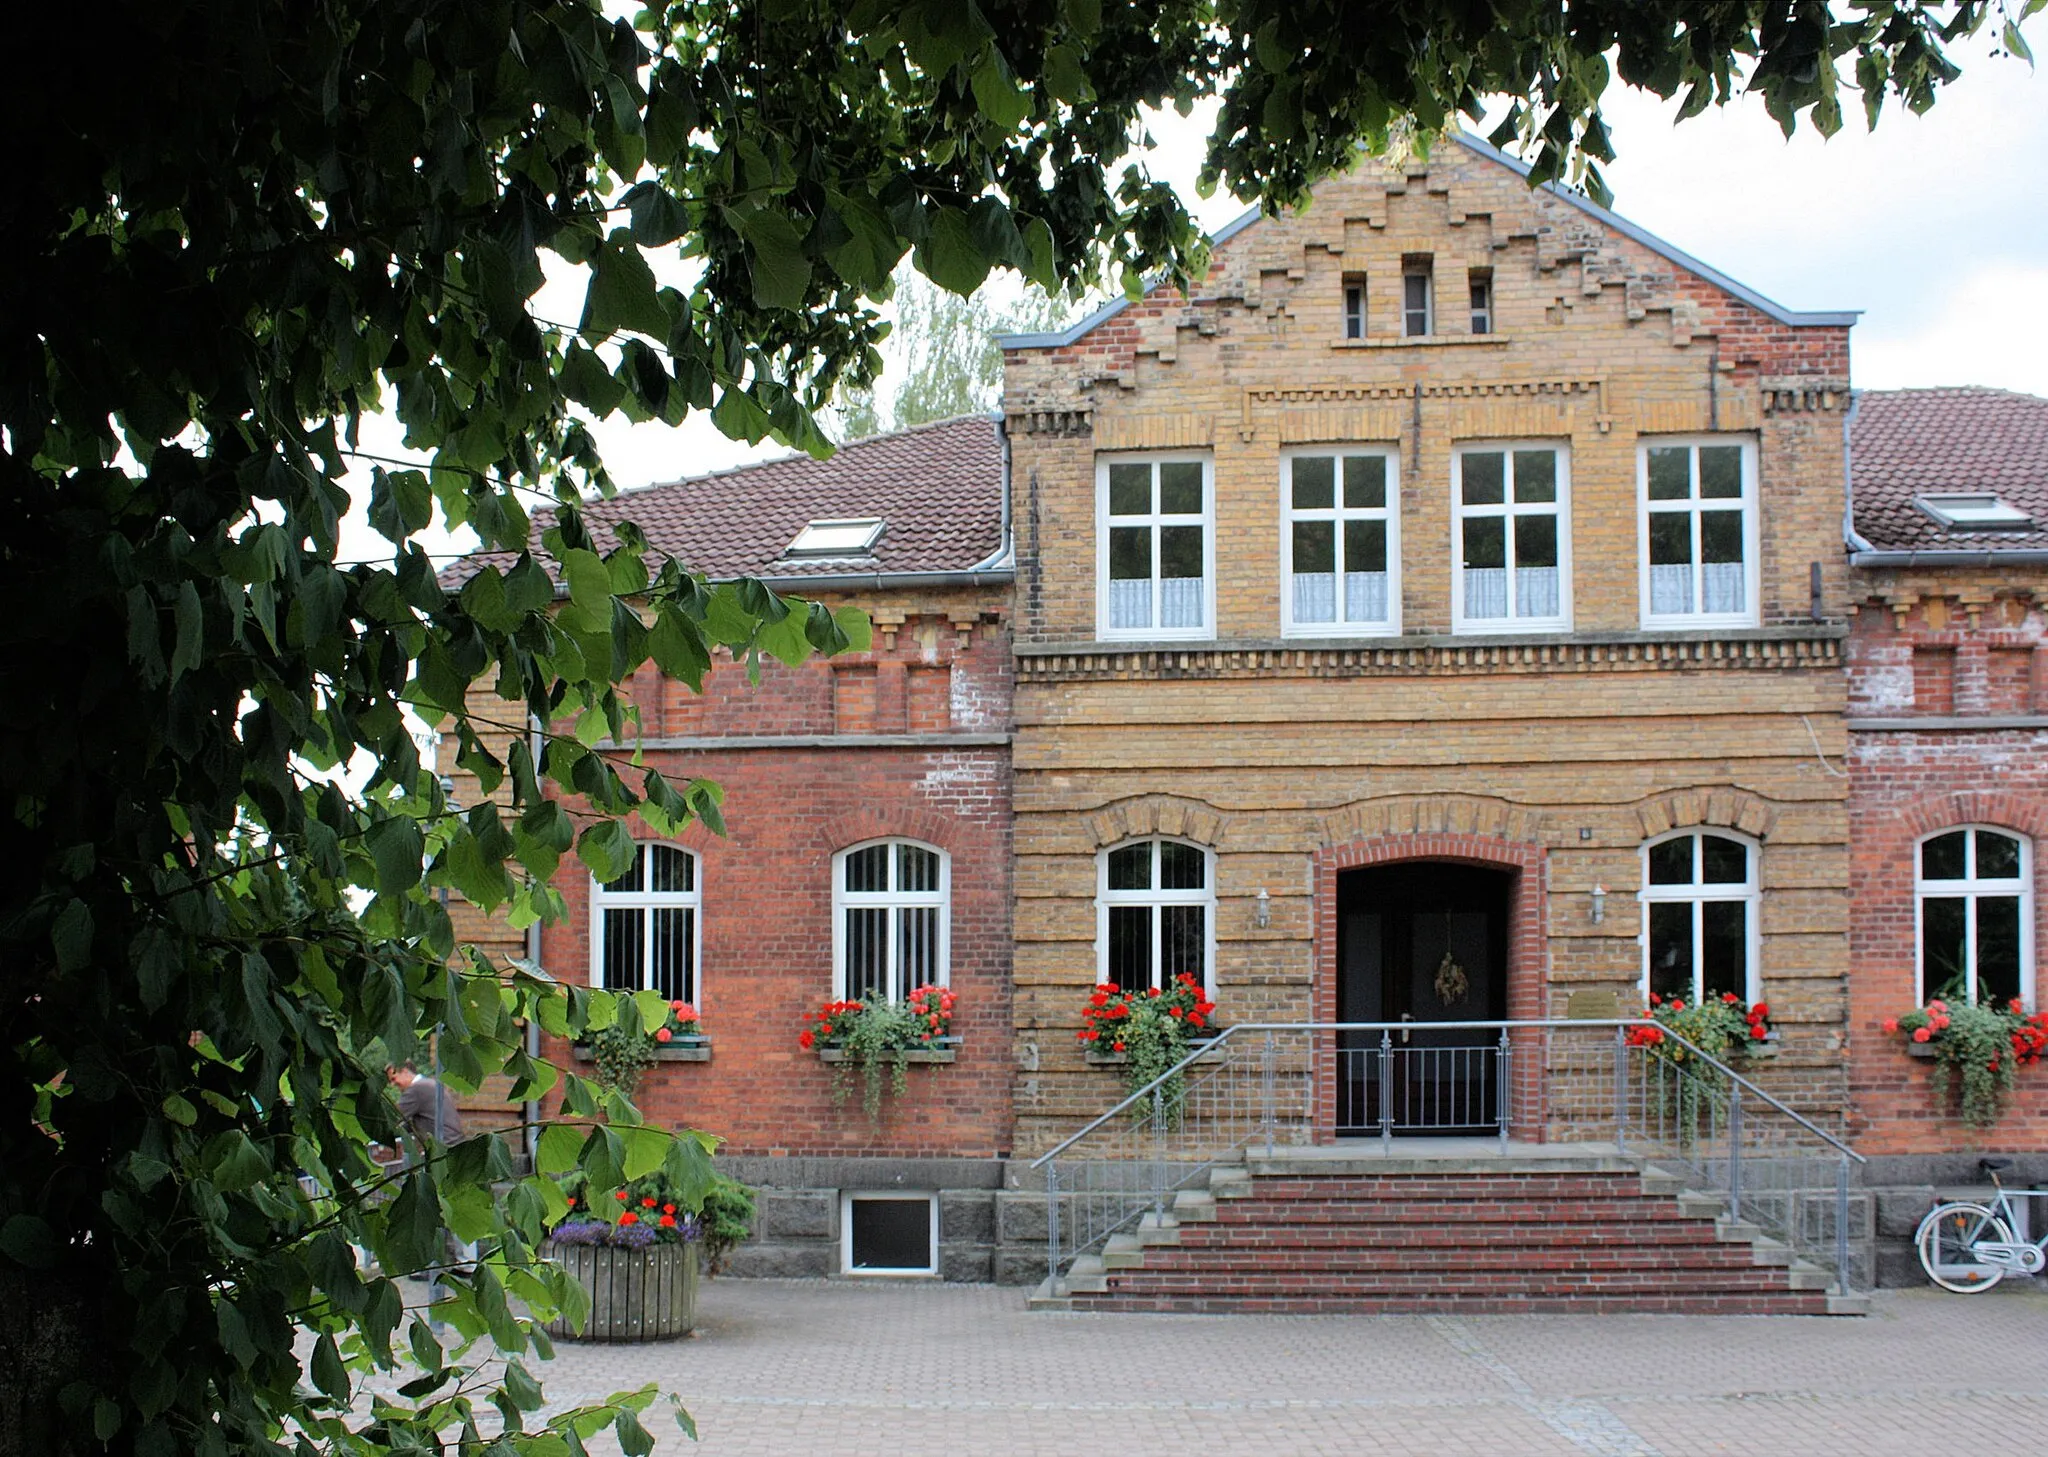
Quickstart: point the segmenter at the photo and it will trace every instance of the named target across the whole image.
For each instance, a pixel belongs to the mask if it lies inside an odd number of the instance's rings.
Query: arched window
[[[1099,858],[1098,928],[1099,980],[1134,991],[1167,986],[1182,972],[1194,977],[1212,994],[1212,942],[1214,898],[1210,853],[1198,846],[1168,839],[1145,839],[1104,851]]]
[[[2030,846],[2024,838],[1994,828],[1962,827],[1932,835],[1918,845],[1916,888],[1918,923],[1920,998],[1946,997],[2004,1004],[2017,997],[2030,1007],[2034,1002]]]
[[[1721,831],[1687,830],[1655,840],[1644,846],[1644,904],[1645,990],[1666,999],[1679,998],[1693,1003],[1732,992],[1749,1005],[1759,999],[1757,953],[1758,852],[1753,844]]]
[[[869,997],[898,1002],[921,985],[946,985],[949,973],[949,862],[942,851],[913,842],[890,840],[850,848],[834,856],[835,981],[839,996],[850,1001]]]
[[[699,1000],[698,953],[701,894],[696,855],[671,845],[648,843],[638,846],[630,869],[616,880],[594,884],[592,895],[592,983],[613,990],[657,990],[664,998],[695,1003]]]

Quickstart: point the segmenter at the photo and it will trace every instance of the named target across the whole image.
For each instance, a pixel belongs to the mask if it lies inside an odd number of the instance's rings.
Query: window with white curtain
[[[1999,829],[1966,826],[1933,835],[1919,843],[1916,875],[1920,1000],[1943,997],[2006,1005],[2016,998],[2029,1007],[2035,1006],[2031,849],[2027,839]]]
[[[1503,443],[1460,446],[1452,456],[1456,570],[1453,589],[1453,618],[1455,631],[1473,633],[1570,628],[1568,453],[1560,446],[1543,443]]]
[[[1098,858],[1098,913],[1099,981],[1134,991],[1169,987],[1177,975],[1188,974],[1213,994],[1211,971],[1214,895],[1209,851],[1174,839],[1144,839],[1104,851]]]
[[[1712,436],[1693,439],[1648,440],[1639,449],[1642,501],[1643,620],[1645,625],[1740,626],[1757,623],[1757,562],[1756,459],[1752,441]]]
[[[1284,607],[1286,632],[1309,636],[1392,633],[1398,630],[1397,461],[1393,450],[1385,448],[1315,448],[1288,453],[1283,462],[1289,572]]]
[[[921,986],[947,984],[949,973],[949,863],[942,851],[909,841],[890,840],[849,848],[834,857],[834,955],[837,995],[846,1000],[874,999],[898,1003]]]
[[[1687,830],[1652,841],[1644,847],[1644,883],[1640,893],[1644,908],[1645,990],[1668,1000],[1679,999],[1691,1004],[1733,992],[1746,1007],[1759,1000],[1757,957],[1758,866],[1756,846],[1725,832]]]
[[[698,957],[701,892],[695,855],[667,844],[645,843],[637,846],[631,868],[615,880],[593,884],[591,930],[593,985],[615,990],[655,990],[667,999],[696,1003],[699,999]]]
[[[1212,525],[1210,463],[1204,456],[1107,457],[1098,462],[1100,629],[1103,638],[1212,638]]]

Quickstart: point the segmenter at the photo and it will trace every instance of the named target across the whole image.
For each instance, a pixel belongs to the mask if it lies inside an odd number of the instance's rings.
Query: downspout
[[[1852,564],[1856,564],[1857,555],[1873,551],[1871,544],[1857,532],[1854,524],[1853,507],[1853,453],[1852,438],[1854,425],[1860,408],[1862,391],[1851,390],[1849,407],[1844,418],[1843,452],[1844,500],[1843,533],[1845,542],[1851,553]]]
[[[541,1106],[537,1099],[527,1099],[522,1104],[522,1120],[528,1171],[537,1169],[538,1124]],[[526,930],[526,958],[530,966],[541,969],[541,923],[537,920]],[[529,744],[538,782],[542,748],[540,719],[529,713]],[[525,1040],[527,1054],[530,1060],[538,1061],[541,1049],[541,1029],[537,1018],[528,1018]]]

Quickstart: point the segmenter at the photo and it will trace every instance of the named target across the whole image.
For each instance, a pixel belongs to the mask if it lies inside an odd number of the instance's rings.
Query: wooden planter
[[[561,1265],[591,1295],[591,1309],[582,1333],[573,1332],[565,1320],[552,1321],[546,1329],[555,1336],[586,1341],[615,1343],[674,1339],[688,1333],[694,1325],[699,1280],[700,1252],[697,1243],[659,1244],[640,1250],[603,1245],[559,1244],[551,1240],[542,1244],[541,1255]]]

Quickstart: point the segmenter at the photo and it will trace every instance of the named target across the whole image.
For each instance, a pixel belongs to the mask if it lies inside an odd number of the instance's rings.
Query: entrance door
[[[1339,1033],[1338,1133],[1378,1134],[1386,1113],[1395,1133],[1417,1135],[1467,1134],[1498,1131],[1498,1032],[1433,1024],[1499,1020],[1505,1016],[1508,872],[1434,861],[1348,871],[1338,879],[1338,1016],[1341,1021],[1390,1023],[1389,1056],[1382,1059],[1380,1031]]]

